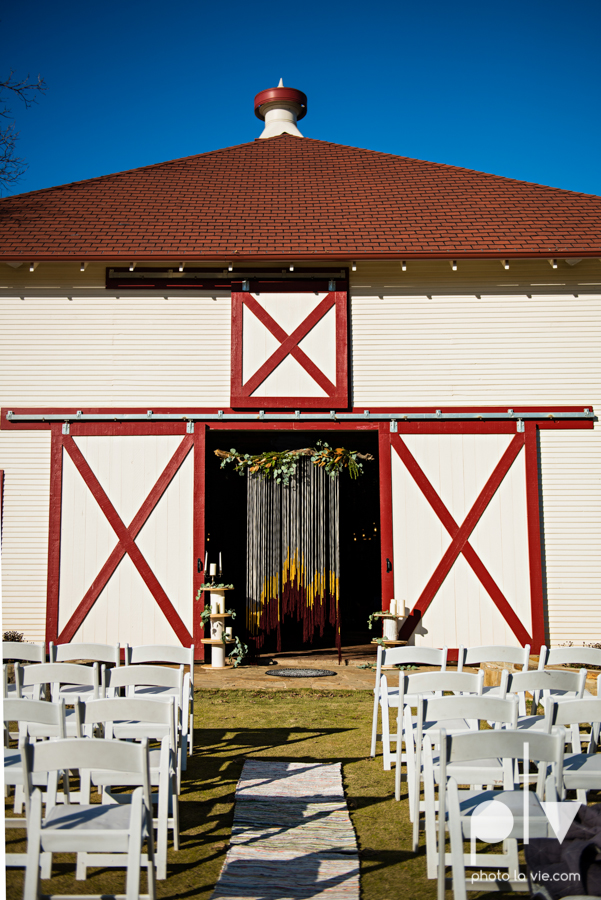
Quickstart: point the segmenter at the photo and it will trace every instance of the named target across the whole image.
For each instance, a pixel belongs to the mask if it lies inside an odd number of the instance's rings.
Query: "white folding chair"
[[[566,790],[575,790],[577,799],[587,804],[587,790],[601,790],[601,755],[598,751],[599,726],[601,722],[601,696],[557,702],[552,696],[549,701],[551,726],[559,725],[568,726],[572,752],[564,754],[563,785],[560,791],[563,800]],[[586,753],[581,752],[581,738],[580,725],[587,722],[591,726],[589,746]]]
[[[538,669],[542,669],[550,666],[565,665],[569,665],[583,667],[601,667],[601,648],[587,647],[564,647],[548,648],[543,644],[540,652]]]
[[[395,762],[395,798],[399,801],[402,776],[401,767],[403,759],[402,748],[403,742],[405,746],[406,775],[408,785],[410,821],[414,821],[416,810],[414,806],[414,786],[417,771],[416,764],[418,718],[413,718],[411,711],[425,695],[442,697],[444,691],[462,694],[482,695],[484,674],[481,669],[478,673],[454,672],[428,672],[405,675],[401,672],[399,676],[397,728]],[[460,717],[457,721],[447,722],[447,730],[460,731],[477,727],[477,720],[471,723]],[[434,720],[423,726],[422,733],[438,732],[440,726]],[[387,689],[385,675],[382,680],[382,694],[384,698]],[[387,722],[383,711],[383,723]]]
[[[188,752],[191,756],[193,752],[194,717],[194,656],[195,648],[194,643],[188,648],[182,646],[168,645],[151,645],[131,646],[126,643],[125,660],[127,665],[132,665],[153,663],[189,666],[190,679],[190,711],[188,733]]]
[[[83,660],[104,663],[110,663],[120,667],[121,662],[120,643],[113,645],[98,643],[70,643],[56,644],[51,642],[49,646],[49,656],[51,662],[67,662],[77,660]]]
[[[417,706],[416,772],[423,771],[427,869],[427,878],[432,879],[437,877],[436,811],[435,792],[440,776],[440,765],[438,749],[441,727],[449,734],[447,726],[457,728],[457,723],[462,721],[475,723],[476,727],[468,730],[478,730],[481,721],[493,723],[494,728],[506,727],[516,729],[518,711],[516,698],[487,697],[470,695],[419,698]],[[503,784],[509,790],[513,785],[512,770],[499,759],[487,759],[479,761],[471,760],[467,767],[460,768],[458,764],[448,764],[447,775],[453,775],[459,783],[473,786]],[[415,815],[413,822],[413,851],[417,852],[419,839],[420,817]],[[416,792],[414,808],[419,808],[419,780],[415,778],[414,787]]]
[[[3,673],[3,697],[17,697],[17,692],[16,683],[8,684],[8,664],[5,660],[10,660],[16,662],[44,663],[46,659],[45,645],[40,644],[21,642],[12,642],[4,641],[2,645]],[[33,696],[33,688],[23,692],[23,696]]]
[[[81,699],[98,699],[100,695],[100,677],[98,663],[89,666],[66,663],[47,663],[34,666],[26,666],[14,665],[18,696],[22,696],[26,687],[32,686],[35,698],[40,699],[45,684],[50,683],[50,695],[53,702],[64,699],[66,705],[71,707]],[[70,708],[66,710],[66,737],[81,736],[75,710]],[[32,724],[29,730],[30,737],[48,737],[44,725]]]
[[[62,740],[65,736],[65,706],[62,700],[56,703],[49,703],[44,701],[20,698],[3,700],[3,716],[6,730],[8,722],[16,722],[19,727],[19,739],[20,743],[28,739],[28,731],[33,723],[43,725],[49,735]],[[25,801],[24,784],[24,774],[20,749],[4,747],[4,779],[5,787],[14,786],[14,801],[13,810],[15,817],[5,818],[6,829],[27,827],[27,817],[19,818]],[[26,853],[5,853],[6,866],[23,867],[26,863]],[[48,781],[46,772],[34,777],[34,785],[46,788]],[[46,856],[42,861],[43,877],[49,877],[50,856]],[[56,793],[56,787],[51,785],[51,792]],[[50,778],[57,778],[57,773],[53,773]],[[41,797],[45,803],[46,791]]]
[[[514,665],[520,665],[523,672],[529,670],[530,645],[526,644],[523,648],[505,645],[493,645],[467,648],[463,648],[463,654],[459,653],[458,666],[458,671],[462,671],[464,666],[478,666],[482,663],[497,662]],[[484,686],[483,696],[502,696],[501,685],[494,686]]]
[[[155,699],[160,700],[172,696],[176,698],[178,732],[179,736],[177,757],[178,793],[181,787],[181,772],[186,769],[189,715],[189,673],[184,674],[184,666],[180,665],[177,669],[168,667],[144,665],[132,665],[108,670],[105,675],[105,690],[108,697],[115,696],[119,688],[125,688],[127,697],[139,697],[150,700]]]
[[[519,728],[531,730],[542,730],[544,717],[537,715],[537,708],[539,703],[545,706],[546,698],[552,695],[556,698],[563,697],[574,699],[582,697],[585,687],[587,674],[585,669],[568,671],[564,670],[544,670],[539,669],[510,674],[509,679],[508,692],[517,695],[519,700]],[[528,717],[526,706],[526,692],[533,695],[532,714]]]
[[[370,755],[375,758],[377,741],[381,740],[383,744],[384,768],[390,770],[390,733],[388,721],[388,706],[398,707],[398,689],[394,688],[389,689],[386,682],[387,691],[385,701],[382,694],[382,671],[384,666],[419,665],[439,666],[439,671],[445,671],[447,662],[447,648],[439,649],[413,646],[389,648],[378,645],[372,723]],[[378,715],[379,708],[382,712],[382,733],[377,733]]]
[[[518,730],[493,730],[451,735],[440,731],[440,776],[438,834],[438,899],[445,900],[445,824],[448,816],[454,900],[466,900],[468,890],[482,891],[482,882],[466,880],[465,865],[482,869],[506,870],[500,879],[486,882],[485,890],[528,890],[527,882],[519,879],[518,839],[553,836],[540,800],[558,801],[557,785],[561,785],[566,729],[559,727],[550,734],[534,733],[526,735]],[[448,773],[449,764],[459,764],[463,770],[469,768],[469,763],[488,759],[524,760],[524,770],[522,780],[526,782],[523,789],[497,790],[458,790],[458,779]],[[493,799],[509,809],[503,853],[477,853],[475,844],[484,804]],[[536,792],[528,790],[528,768],[531,760],[538,762],[538,778]],[[471,846],[469,855],[464,853],[464,840],[470,840]],[[502,820],[497,814],[496,827],[502,829]],[[552,768],[551,774],[547,775],[549,764]],[[491,810],[489,820],[496,816]]]
[[[150,785],[159,789],[151,794],[151,799],[157,806],[157,815],[154,819],[154,825],[157,830],[157,848],[156,855],[157,879],[161,880],[167,878],[167,856],[168,832],[171,828],[174,849],[179,850],[179,812],[177,786],[177,737],[175,697],[167,697],[162,700],[129,697],[87,701],[81,714],[82,722],[91,727],[100,724],[104,725],[104,739],[140,740],[143,736],[150,740],[161,740],[161,749],[149,749],[149,771]],[[114,772],[94,769],[87,774],[92,784],[102,787],[103,802],[122,803],[130,802],[131,794],[111,794],[110,787],[114,785],[137,785],[141,783],[138,776],[133,776],[128,780],[121,774],[116,777]],[[87,865],[86,854],[78,856],[78,877],[84,878]]]
[[[153,834],[148,763],[148,748],[146,739],[139,743],[105,740],[66,739],[23,745],[22,752],[28,815],[28,842],[24,900],[40,899],[40,854],[44,852],[55,853],[87,853],[88,865],[101,866],[118,854],[127,871],[126,900],[137,900],[142,897],[155,900],[156,894]],[[33,788],[33,776],[39,773],[48,773],[62,769],[83,770],[93,768],[123,773],[124,778],[134,775],[140,778],[143,785],[134,789],[130,805],[89,804],[89,796],[83,796],[80,804],[52,805],[48,799],[46,817],[42,820],[40,791]],[[140,869],[146,866],[148,879],[148,894],[140,894]],[[117,899],[118,895],[105,893],[87,896],[100,900]],[[147,844],[147,854],[142,853],[144,840]],[[54,895],[43,895],[50,900]]]

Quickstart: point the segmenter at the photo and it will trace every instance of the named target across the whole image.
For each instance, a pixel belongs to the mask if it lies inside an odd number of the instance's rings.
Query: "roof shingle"
[[[327,257],[394,258],[525,256],[601,256],[601,197],[576,193],[460,168],[286,135],[93,179],[0,199],[0,259],[176,259],[271,258],[316,259]]]

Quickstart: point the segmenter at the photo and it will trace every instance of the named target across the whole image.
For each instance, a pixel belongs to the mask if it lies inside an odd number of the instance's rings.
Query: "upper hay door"
[[[247,408],[339,408],[348,406],[347,290],[327,289],[340,287],[340,283],[317,282],[307,291],[307,282],[287,281],[264,287],[256,282],[233,285],[232,298],[232,349],[231,406]]]

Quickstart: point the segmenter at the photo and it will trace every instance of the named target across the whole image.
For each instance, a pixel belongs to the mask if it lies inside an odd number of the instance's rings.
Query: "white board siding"
[[[597,424],[594,432],[541,432],[541,461],[544,539],[548,601],[548,622],[551,641],[553,645],[569,640],[576,642],[601,642],[601,430]],[[601,399],[596,410],[601,410]]]
[[[193,459],[190,452],[135,540],[138,546],[187,628],[192,634],[192,537]],[[63,453],[63,507],[61,535],[61,566],[59,608],[59,633],[66,624],[118,541],[113,531],[68,455]],[[144,436],[140,437],[80,437],[75,440],[121,518],[128,526],[182,440],[182,436]],[[74,637],[75,641],[110,643],[180,643],[129,557],[125,555]]]
[[[228,295],[217,297],[117,297],[100,293],[95,296],[11,297],[0,295],[0,405],[5,408],[35,406],[46,407],[67,406],[92,407],[229,406],[230,390],[231,303]]]
[[[531,633],[531,621],[525,487],[524,453],[522,449],[470,536],[470,543],[527,630]],[[413,607],[451,542],[451,538],[392,446],[393,525],[395,597],[407,607]],[[403,437],[407,447],[458,525],[462,524],[511,439],[508,435],[410,435]],[[460,554],[424,615],[415,635],[415,643],[426,646],[475,646],[495,643],[517,645],[518,641],[465,559]]]
[[[354,295],[351,304],[354,405],[372,409],[385,405],[476,406],[560,405],[589,404],[601,415],[601,294],[483,296],[404,296],[372,278],[372,288],[362,296]],[[541,432],[541,474],[548,604],[548,626],[552,645],[567,641],[601,641],[601,425],[596,422],[594,431]]]
[[[27,641],[42,642],[45,636],[48,543],[50,432],[29,432],[23,431],[8,433],[0,431],[0,469],[4,470],[4,492],[2,546],[2,630],[15,630],[23,632]]]

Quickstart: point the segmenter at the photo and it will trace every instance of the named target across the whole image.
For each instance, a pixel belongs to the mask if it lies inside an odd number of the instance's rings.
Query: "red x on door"
[[[461,467],[441,466],[436,450],[424,456],[424,444],[416,444],[424,461],[429,460],[425,471],[402,434],[390,434],[389,439],[393,455],[402,462],[403,469],[396,470],[400,479],[409,477],[408,481],[398,481],[398,498],[405,497],[398,509],[400,534],[410,528],[414,516],[418,544],[429,541],[429,551],[438,546],[439,539],[431,518],[420,518],[424,499],[451,541],[440,555],[429,552],[396,560],[396,567],[412,577],[419,594],[410,596],[412,608],[400,631],[399,639],[409,640],[425,616],[426,633],[441,627],[467,629],[468,596],[456,595],[449,609],[450,618],[443,627],[439,620],[441,606],[434,614],[430,608],[442,589],[454,591],[447,580],[460,555],[521,645],[537,645],[544,641],[536,431],[528,426],[525,432],[516,433],[502,452],[468,507],[459,515],[454,514],[426,473],[429,469],[446,487],[445,496],[465,497]],[[477,537],[477,528],[511,470],[514,474],[509,493],[486,521],[488,540],[497,540],[497,547],[506,546],[502,581],[497,580],[500,573],[497,558],[494,568],[496,575],[491,572],[490,546]],[[524,606],[524,576],[529,579],[529,614]],[[525,550],[528,564],[523,568],[524,546],[516,536],[522,535],[528,544]],[[519,495],[524,498],[525,507],[508,501],[509,496],[514,499]],[[483,560],[476,546],[488,547]],[[407,494],[401,483],[415,486]],[[427,520],[430,530],[420,531]],[[439,440],[431,428],[432,441]],[[502,545],[503,534],[509,543]],[[479,482],[475,475],[470,484]],[[416,485],[420,494],[412,493]]]
[[[64,627],[58,633],[58,598],[55,590],[51,590],[54,595],[49,603],[47,627],[49,639],[64,643],[71,641],[123,559],[127,554],[176,635],[184,646],[190,646],[193,638],[144,555],[136,542],[137,537],[184,461],[194,446],[194,438],[191,434],[184,437],[149,493],[128,525],[123,521],[75,440],[70,435],[61,435],[58,447],[62,447],[69,456],[114,532],[118,541]],[[60,555],[60,543],[55,541],[56,546],[50,568],[57,571]],[[62,466],[59,458],[57,469]],[[56,576],[48,581],[57,581]]]
[[[285,294],[232,292],[232,346],[231,407],[276,408],[294,407],[329,408],[346,406],[348,402],[347,349],[347,291],[332,291],[322,295],[304,291],[307,314],[288,329],[282,325],[282,315],[293,300]],[[294,304],[304,303],[302,294],[294,293]],[[300,377],[295,381],[290,375],[292,365]],[[268,349],[262,351],[257,345],[263,342]],[[261,385],[269,385],[268,389],[261,390]]]

